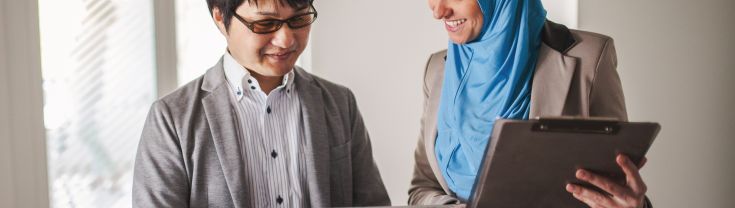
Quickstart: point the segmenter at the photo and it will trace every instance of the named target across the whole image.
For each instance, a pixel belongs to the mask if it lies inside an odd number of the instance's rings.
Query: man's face
[[[306,46],[310,30],[310,26],[294,29],[284,23],[280,29],[274,32],[265,34],[258,34],[249,29],[246,25],[235,17],[232,18],[229,31],[225,30],[225,26],[222,17],[222,13],[215,9],[213,15],[218,27],[227,40],[229,52],[242,66],[251,71],[263,76],[283,76],[292,70],[298,57],[302,53]],[[255,21],[267,19],[275,19],[284,20],[297,15],[306,13],[310,11],[310,7],[306,5],[302,8],[293,8],[284,3],[273,0],[268,1],[262,0],[257,3],[257,6],[246,1],[234,11],[246,21],[251,23]]]

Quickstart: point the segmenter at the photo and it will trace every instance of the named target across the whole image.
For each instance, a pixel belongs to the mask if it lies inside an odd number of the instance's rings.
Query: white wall
[[[735,130],[735,114],[732,109],[735,104],[735,65],[733,59],[735,44],[735,1],[729,0],[648,0],[644,1],[628,0],[580,0],[580,28],[610,35],[615,39],[619,61],[619,70],[623,83],[630,120],[660,121],[662,130],[649,153],[649,162],[642,171],[644,179],[648,182],[650,195],[655,207],[735,207],[733,197],[735,193],[735,138],[728,132]]]
[[[315,2],[319,15],[311,33],[312,61],[312,72],[351,88],[355,94],[373,143],[373,151],[382,176],[394,205],[407,204],[408,192],[414,162],[413,155],[418,137],[423,98],[422,93],[423,72],[428,56],[432,53],[446,48],[448,41],[442,22],[433,19],[426,0],[320,0]],[[550,19],[575,26],[576,0],[546,0]]]
[[[547,18],[555,22],[564,24],[570,28],[578,28],[578,0],[542,0],[542,2],[547,11]]]
[[[321,76],[351,88],[357,97],[358,103],[372,139],[373,149],[381,174],[390,194],[393,204],[407,204],[407,194],[413,167],[413,153],[418,137],[422,103],[422,78],[424,66],[430,53],[446,48],[447,38],[441,23],[433,20],[426,1],[369,0],[327,0],[314,2],[319,14],[312,31],[312,71]]]

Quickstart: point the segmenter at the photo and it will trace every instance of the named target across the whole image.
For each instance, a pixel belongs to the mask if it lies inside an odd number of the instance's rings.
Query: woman
[[[448,49],[431,55],[426,68],[424,89],[425,101],[421,133],[415,155],[416,164],[409,194],[409,204],[446,204],[461,203],[468,200],[495,118],[527,119],[531,117],[554,116],[612,117],[627,120],[622,88],[616,69],[616,56],[612,38],[603,35],[568,29],[564,26],[545,20],[546,12],[539,0],[428,0],[435,18],[444,21],[450,40]],[[635,165],[622,154],[616,160],[626,174],[626,185],[620,185],[600,176],[581,170],[577,170],[577,177],[609,192],[612,196],[568,183],[565,188],[576,198],[592,207],[646,207],[651,205],[645,197],[646,188]]]

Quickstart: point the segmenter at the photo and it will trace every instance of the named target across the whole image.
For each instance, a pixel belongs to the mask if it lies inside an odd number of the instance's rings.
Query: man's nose
[[[289,26],[284,24],[280,29],[274,32],[274,36],[271,42],[271,44],[280,48],[284,48],[288,49],[292,48],[296,41],[294,31]]]

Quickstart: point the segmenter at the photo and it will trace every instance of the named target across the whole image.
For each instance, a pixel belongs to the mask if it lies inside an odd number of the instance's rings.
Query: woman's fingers
[[[621,196],[630,195],[630,191],[626,188],[614,182],[608,178],[594,174],[588,171],[582,169],[578,169],[576,173],[576,177],[581,180],[585,181],[603,190],[604,191],[609,193],[614,196]]]
[[[627,156],[623,155],[618,155],[616,161],[626,175],[626,181],[627,185],[631,188],[634,193],[639,194],[644,194],[647,190],[645,183],[644,183],[637,167]]]
[[[639,163],[637,167],[638,167],[639,170],[642,169],[647,162],[647,158],[644,156]]]
[[[571,184],[567,184],[566,189],[569,192],[577,199],[583,202],[591,207],[613,207],[614,201],[613,203],[612,199],[605,195],[596,191],[591,190],[577,185]]]
[[[625,175],[626,184],[620,184],[609,178],[595,174],[586,170],[580,169],[575,173],[576,178],[591,184],[610,194],[603,193],[577,185],[571,184],[567,184],[566,188],[568,192],[572,193],[574,197],[592,207],[598,207],[639,206],[642,202],[647,188],[640,175],[638,166],[631,161],[626,155],[617,155],[616,162],[621,168]],[[645,157],[640,163],[640,167],[646,163]]]

